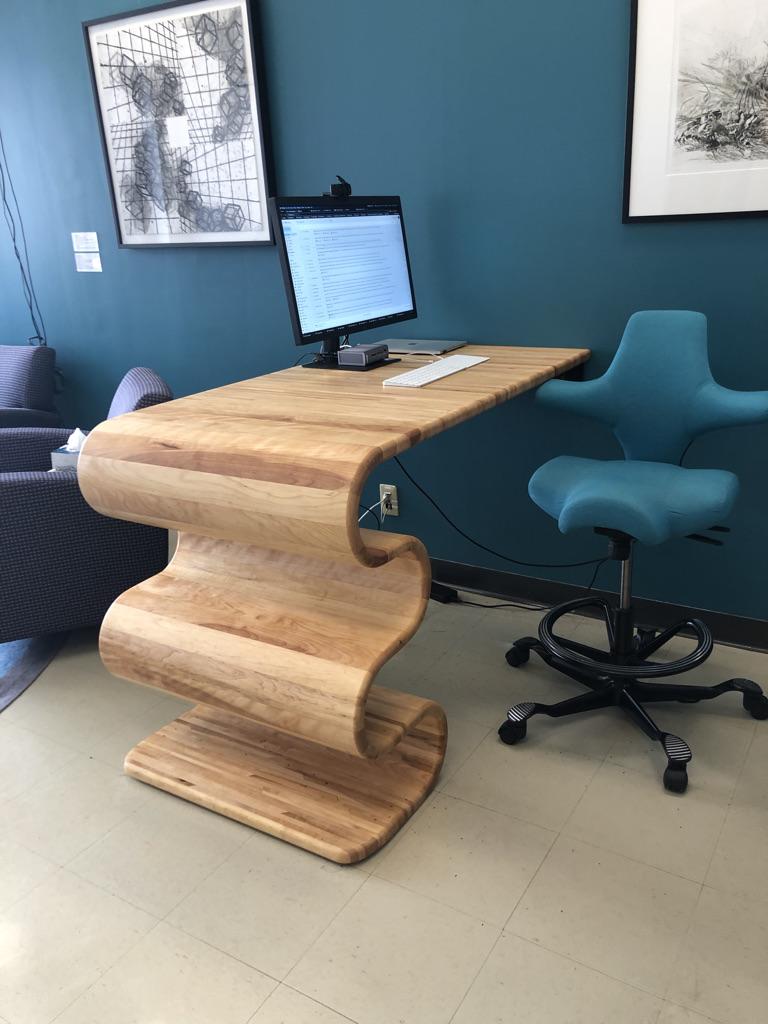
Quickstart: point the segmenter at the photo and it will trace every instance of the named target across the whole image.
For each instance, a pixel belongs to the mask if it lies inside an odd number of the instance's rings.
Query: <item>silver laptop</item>
[[[455,340],[422,340],[396,339],[385,339],[382,343],[387,345],[390,353],[397,354],[408,354],[439,355],[465,346],[468,342]]]

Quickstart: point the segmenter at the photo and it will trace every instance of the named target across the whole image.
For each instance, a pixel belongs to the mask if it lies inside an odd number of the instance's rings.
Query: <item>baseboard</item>
[[[588,594],[586,587],[520,575],[504,571],[438,559],[432,559],[432,571],[434,580],[446,585],[488,596],[549,607]],[[768,652],[768,621],[705,609],[688,607],[639,597],[634,602],[640,622],[645,628],[661,628],[686,618],[701,618],[708,624],[716,642]],[[610,591],[594,590],[596,596],[611,598],[617,596]]]

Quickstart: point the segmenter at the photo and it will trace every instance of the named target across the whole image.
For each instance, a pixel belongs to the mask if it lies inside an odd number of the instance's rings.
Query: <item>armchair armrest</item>
[[[68,428],[22,427],[0,429],[0,473],[21,472],[39,470],[47,470],[51,468],[50,453],[55,449],[65,444],[71,432]]]
[[[57,427],[61,422],[61,416],[56,412],[10,407],[0,407],[0,428],[15,427]]]

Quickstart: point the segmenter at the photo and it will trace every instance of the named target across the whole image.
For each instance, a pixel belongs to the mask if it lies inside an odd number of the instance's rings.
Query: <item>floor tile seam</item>
[[[360,871],[363,876],[362,882],[343,902],[321,930],[303,949],[286,971],[280,981],[287,984],[287,979],[323,937],[339,916],[370,881],[374,875]],[[305,995],[309,995],[297,988],[298,993]],[[295,988],[295,985],[288,984],[289,988]]]
[[[57,1020],[79,1000],[95,987],[103,979],[105,975],[125,959],[136,947],[141,942],[156,930],[161,923],[159,919],[155,918],[152,927],[138,936],[136,940],[130,944],[128,948],[121,953],[116,960],[103,969],[98,972],[98,977],[77,995],[70,1002],[51,1018],[49,1018],[48,1024],[53,1024]],[[118,896],[113,898],[121,899]],[[127,903],[127,901],[123,900],[121,901]]]
[[[11,726],[27,731],[37,738],[42,739],[59,746],[71,756],[67,760],[58,762],[51,771],[52,775],[58,769],[67,764],[78,755],[88,757],[87,753],[61,739],[54,739],[49,735],[39,731],[26,724],[22,721],[14,721],[7,723]],[[30,788],[43,781],[43,779],[39,779],[32,783]]]
[[[121,827],[135,815],[149,801],[149,796],[145,796],[137,807],[130,811],[122,818],[111,826],[103,833],[94,839],[70,858],[61,863],[60,867],[65,868],[71,873],[82,880],[89,881],[91,880],[83,877],[75,870],[71,866],[75,861],[94,847],[105,840],[116,830]]]
[[[512,918],[518,908],[540,872],[550,857],[557,841],[560,836],[560,833],[554,835],[550,844],[543,858],[519,897],[502,927],[502,935],[509,925]]]
[[[281,982],[277,982],[277,984],[271,988],[269,992],[260,1000],[257,1007],[248,1017],[243,1019],[239,1024],[251,1024],[255,1019],[267,1001],[272,995],[276,991],[280,988]]]
[[[730,809],[731,803],[731,798],[727,796],[725,790],[719,792],[707,786],[699,786],[698,784],[694,787],[696,792],[707,793],[713,800],[717,800],[722,805],[726,812]],[[651,778],[650,774],[636,768],[614,761],[608,760],[612,751],[608,753],[601,767],[605,764],[612,766],[637,778]],[[674,799],[674,796],[668,796],[665,791],[662,796],[667,798]],[[734,791],[740,775],[741,769],[737,778],[737,782],[733,784]],[[679,795],[679,799],[685,799],[685,795]],[[570,821],[571,815],[566,823],[566,826]],[[594,776],[590,783],[594,780]]]
[[[583,960],[550,946],[543,942],[536,941],[507,927],[503,931],[503,935],[523,940],[535,947],[546,951],[596,973],[602,976],[647,996],[651,996],[663,1003],[666,999],[666,995],[654,989],[645,987],[636,982],[632,982],[620,977]],[[665,992],[668,985],[664,984]]]
[[[442,704],[439,696],[434,696],[423,699],[432,699],[442,707],[446,715],[450,727],[450,721],[452,717],[461,717],[464,721],[473,725],[478,726],[487,730],[486,734],[483,738],[483,740],[487,739],[488,735],[496,729],[496,725],[488,725],[487,721],[482,721],[478,718],[473,718],[466,714],[457,715],[453,716],[452,712]]]
[[[71,878],[78,882],[91,886],[106,895],[121,902],[152,919],[154,923],[151,930],[154,930],[155,926],[163,921],[164,918],[140,905],[113,891],[102,884],[77,873],[68,864],[60,866],[59,871],[63,872]]]
[[[17,845],[26,852],[34,854],[47,862],[51,866],[51,870],[39,881],[35,883],[32,887],[13,899],[11,903],[7,904],[0,913],[0,921],[10,911],[35,891],[42,885],[49,881],[51,877],[60,871],[64,870],[63,866],[54,862],[26,846],[12,839]]]
[[[104,833],[93,840],[71,857],[64,860],[55,860],[50,856],[39,852],[21,838],[15,835],[5,837],[28,852],[42,858],[52,864],[58,869],[68,869],[71,874],[81,877],[76,872],[69,870],[70,866],[72,862],[107,836],[115,829],[125,822],[136,811],[129,811],[125,817],[112,826]]]
[[[162,921],[166,921],[173,927],[178,927],[167,920],[181,905],[188,898],[199,888],[212,877],[214,873],[223,867],[253,839],[252,835],[246,834],[240,842],[220,861],[213,866],[194,884],[192,888],[181,897],[161,918]],[[217,812],[208,811],[211,815]]]
[[[666,997],[654,991],[638,984],[618,977],[604,970],[561,951],[548,946],[544,943],[533,940],[526,936],[505,929],[502,935],[520,940],[537,949],[543,949],[557,957],[580,966],[612,981],[616,982],[641,994],[655,998],[661,1003],[660,1012]]]
[[[433,791],[437,796],[447,796],[483,810],[491,811],[501,815],[505,818],[525,824],[532,825],[553,832],[560,833],[560,829],[543,825],[538,822],[528,818],[524,818],[519,815],[513,815],[499,809],[462,796],[461,797],[453,793],[449,793],[445,790]]]
[[[596,762],[594,770],[590,776],[588,781],[573,807],[558,831],[562,835],[578,809],[580,807],[599,772],[606,762],[607,755],[602,761],[596,758],[590,759]]]
[[[444,784],[447,784],[466,763],[493,730],[493,727],[488,727],[486,731],[477,743],[454,768],[450,775],[442,777],[442,771],[437,781],[435,788],[432,792],[439,792],[437,787]],[[461,716],[455,716],[472,725],[481,725],[472,721]],[[450,742],[450,734],[451,724],[450,719],[448,719],[448,739]]]
[[[768,905],[768,896],[757,896],[750,892],[749,893],[725,889],[705,881],[702,884],[703,889],[710,890],[718,895],[727,897],[734,900],[748,901],[750,906],[756,903],[762,905]]]
[[[494,941],[482,962],[474,973],[449,1020],[447,1024],[453,1024],[454,1020],[464,1004],[471,990],[475,984],[483,969],[495,950],[500,941],[503,939],[503,929]]]
[[[755,728],[741,764],[739,771],[730,793],[726,808],[726,812],[724,816],[714,845],[708,861],[704,875],[705,880],[708,876],[718,847],[733,807],[735,795],[744,773],[749,753],[754,742],[757,732]]]
[[[358,1024],[357,1020],[350,1017],[336,1008],[320,999],[315,996],[310,996],[286,982],[281,982],[279,986],[290,990],[303,997],[312,1000],[343,1019],[351,1024]],[[253,1024],[250,1020],[247,1024]]]
[[[690,1010],[700,1016],[705,1020],[714,1024],[734,1024],[722,1018],[717,1017],[708,1012],[703,1013],[695,1007],[682,1003],[678,1000],[670,999],[664,996],[664,1002],[685,1010]]]
[[[498,808],[492,807],[469,800],[467,798],[439,790],[433,790],[433,797],[443,797],[493,814],[510,821],[525,825],[532,826],[546,832],[553,834],[555,838],[560,834],[561,830],[540,824],[525,818],[498,810]]]
[[[694,878],[679,873],[627,854],[578,836],[564,832],[565,826],[560,834],[563,840],[577,842],[603,853],[620,858],[630,863],[668,875],[676,879],[700,886],[704,884],[703,879]]]
[[[705,886],[702,881],[698,894],[684,931],[669,962],[672,966],[664,993],[664,997],[667,1001],[676,1002],[676,1001],[668,998],[668,994],[673,984],[676,977],[676,970],[682,954],[682,951],[687,942],[692,930],[695,917],[704,892]]]
[[[212,941],[190,931],[186,927],[163,918],[158,920],[157,924],[166,926],[182,934],[187,938],[206,947],[218,954],[262,976],[275,983],[275,988],[283,983],[284,979],[276,976],[263,968],[257,966],[234,953],[217,945]]]
[[[436,897],[414,889],[404,883],[377,875],[371,874],[366,876],[366,883],[372,879],[395,887],[409,894],[426,900],[444,909],[462,916],[477,924],[501,931],[503,926],[479,915],[453,906]],[[360,892],[363,886],[359,886],[356,894]]]
[[[501,930],[503,926],[503,922],[490,919],[461,908],[429,894],[402,881],[394,880],[384,875],[372,874],[368,877],[396,886],[412,895],[424,898],[446,909],[463,915],[482,925]]]

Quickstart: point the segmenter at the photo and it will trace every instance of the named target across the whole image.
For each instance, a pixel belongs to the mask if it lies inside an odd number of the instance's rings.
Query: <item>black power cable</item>
[[[29,260],[28,248],[23,221],[8,162],[2,132],[0,128],[0,202],[11,239],[14,254],[18,263],[24,297],[32,322],[34,333],[28,340],[34,344],[47,345],[47,335],[44,322],[34,287]],[[17,220],[21,236],[23,255],[19,248],[17,236]],[[15,208],[15,215],[9,201],[9,191]]]
[[[548,610],[550,606],[544,605],[532,605],[520,602],[507,602],[492,604],[487,604],[463,599],[460,596],[457,603],[478,608],[492,609],[514,608],[524,610],[538,612]]]
[[[465,539],[475,546],[503,560],[519,566],[534,568],[573,568],[596,565],[598,570],[609,559],[605,557],[577,562],[565,563],[538,563],[519,560],[497,551],[477,541],[455,524],[421,485],[410,474],[396,455],[394,459],[406,477],[429,502],[450,526]],[[594,585],[595,574],[590,589]]]

